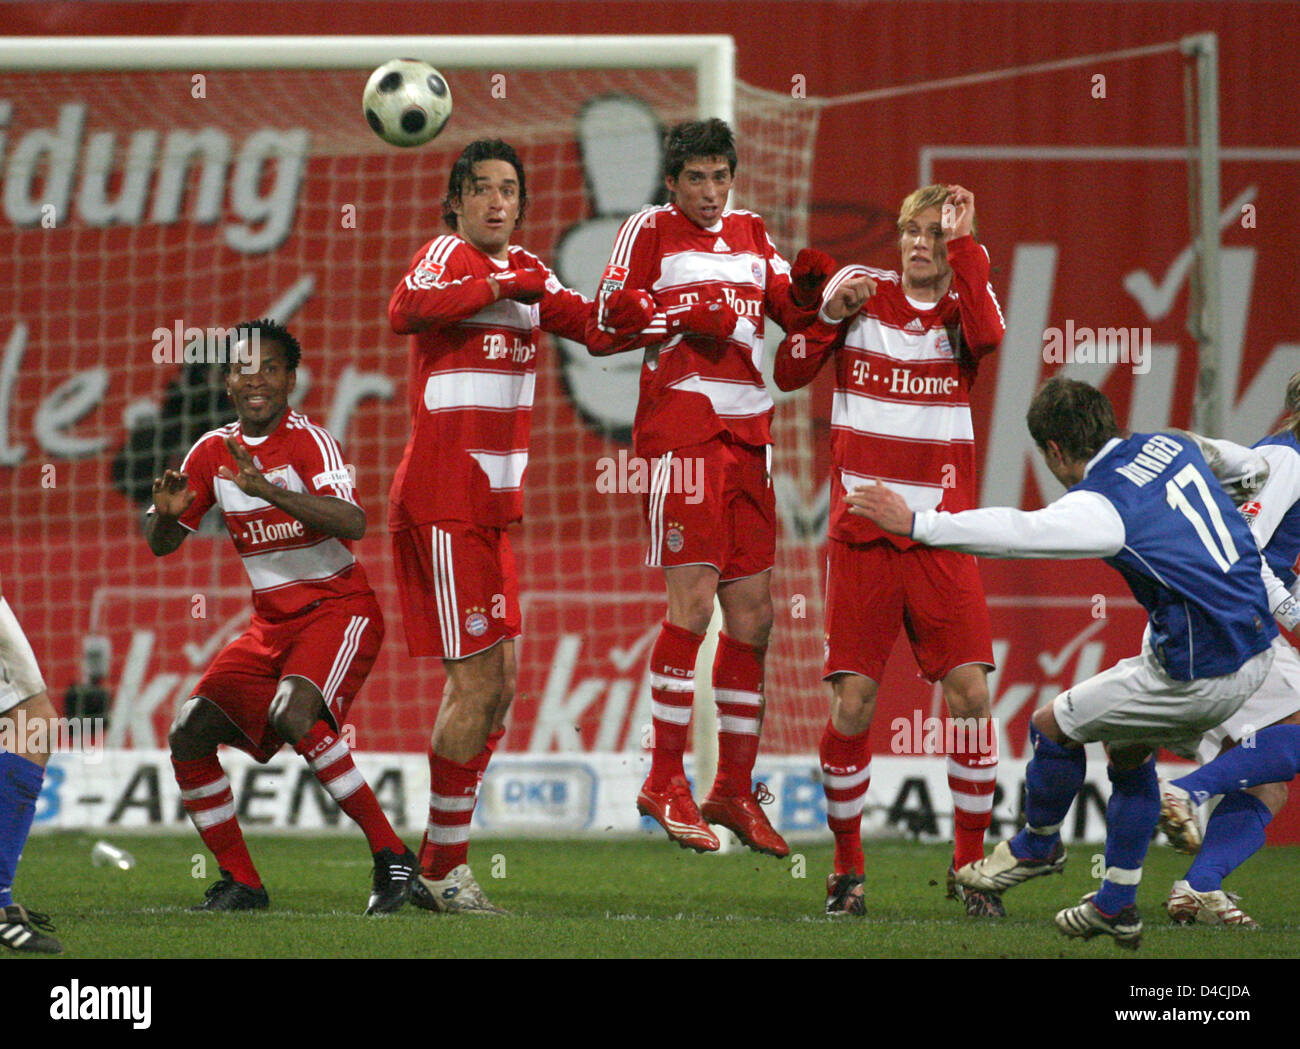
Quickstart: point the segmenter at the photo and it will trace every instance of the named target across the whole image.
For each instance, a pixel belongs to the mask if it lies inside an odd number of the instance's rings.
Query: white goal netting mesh
[[[171,716],[217,650],[248,618],[246,578],[223,530],[196,535],[170,558],[155,560],[139,533],[151,478],[180,459],[196,437],[231,417],[216,374],[207,365],[159,362],[159,348],[182,333],[271,314],[288,323],[305,349],[295,404],[338,436],[355,471],[371,530],[356,548],[389,616],[386,647],[354,710],[358,747],[374,750],[421,750],[442,688],[439,665],[406,657],[386,529],[387,490],[407,436],[405,341],[387,328],[386,301],[416,248],[441,230],[439,205],[453,157],[473,138],[499,135],[517,146],[527,170],[530,205],[518,241],[553,264],[566,282],[590,295],[620,220],[639,206],[659,200],[658,147],[664,127],[697,114],[696,85],[689,73],[655,70],[445,71],[456,95],[453,120],[438,141],[417,150],[398,150],[373,137],[359,111],[367,71],[0,73],[0,497],[6,516],[3,588],[30,637],[55,698],[82,676],[85,639],[105,639],[112,658],[103,683],[113,695],[111,742],[162,746]],[[636,360],[600,362],[548,340],[540,357],[525,523],[516,540],[526,618],[509,750],[637,750],[649,720],[646,660],[664,606],[660,576],[643,567],[639,497],[597,492],[598,461],[626,446],[636,389]],[[822,723],[820,519],[807,411],[797,396],[778,406],[776,474],[785,525],[774,579],[778,614],[769,659],[769,752],[812,752]],[[807,242],[809,170],[817,112],[798,100],[737,86],[738,203],[764,214],[777,247],[789,257]]]

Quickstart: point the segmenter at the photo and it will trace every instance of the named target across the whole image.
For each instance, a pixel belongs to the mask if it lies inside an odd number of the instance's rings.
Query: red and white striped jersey
[[[231,436],[247,448],[257,466],[271,484],[294,492],[338,498],[358,506],[340,447],[331,434],[290,409],[273,432],[261,439],[244,437],[238,421],[204,434],[188,453],[181,468],[196,498],[178,522],[192,532],[214,504],[221,508],[227,528],[250,579],[255,613],[266,620],[282,620],[323,599],[371,593],[367,577],[347,541],[318,532],[269,502],[246,494],[232,481],[219,477],[219,467],[239,470],[224,441]]]
[[[629,218],[620,229],[597,296],[600,309],[610,292],[622,287],[643,289],[653,296],[660,313],[630,346],[647,346],[641,377],[639,402],[634,425],[635,453],[647,459],[727,433],[754,447],[770,444],[773,405],[761,375],[765,313],[787,330],[810,319],[814,315],[795,306],[790,295],[790,267],[773,246],[760,215],[744,210],[729,210],[708,230],[693,223],[673,204],[645,209]],[[740,317],[734,332],[725,342],[692,334],[668,338],[666,310],[677,306],[725,299]]]
[[[911,539],[887,534],[868,519],[850,514],[842,495],[877,478],[901,494],[913,511],[935,509],[956,512],[976,506],[976,471],[969,395],[981,358],[999,346],[1006,327],[990,283],[987,251],[970,236],[950,240],[947,250],[953,276],[950,291],[936,304],[917,303],[904,293],[899,273],[856,266],[844,268],[828,283],[823,298],[827,300],[842,281],[865,273],[877,281],[877,290],[856,315],[834,324],[819,316],[805,329],[786,337],[778,350],[774,376],[780,389],[794,389],[809,383],[828,357],[836,357],[836,385],[832,409],[832,476],[830,537],[860,544],[885,537],[901,549],[913,545]]]
[[[594,303],[563,286],[535,255],[511,245],[508,261],[494,260],[457,235],[438,236],[421,248],[390,299],[389,316],[394,332],[411,335],[408,379],[412,432],[391,488],[389,521],[392,531],[448,519],[500,529],[522,518],[522,483],[527,463],[540,329],[584,343],[594,330]],[[506,298],[496,300],[488,276],[505,270],[546,269],[546,291],[539,303],[528,305]]]

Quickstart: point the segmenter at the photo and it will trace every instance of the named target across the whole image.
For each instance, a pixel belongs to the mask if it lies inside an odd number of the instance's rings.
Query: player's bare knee
[[[215,751],[215,744],[209,746],[204,730],[207,720],[206,701],[196,696],[190,698],[178,713],[168,732],[168,743],[172,756],[178,760],[195,760],[211,751]]]
[[[321,700],[314,687],[305,682],[287,680],[282,682],[271,702],[268,713],[268,719],[272,727],[281,738],[292,745],[300,741],[321,717]]]
[[[877,690],[877,683],[868,678],[854,674],[841,674],[832,680],[833,701],[832,708],[832,722],[839,733],[846,735],[859,735],[869,729],[874,713]]]

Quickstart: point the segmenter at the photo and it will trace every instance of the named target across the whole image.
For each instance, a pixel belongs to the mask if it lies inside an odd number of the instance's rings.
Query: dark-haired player
[[[990,259],[974,238],[975,204],[972,192],[959,186],[935,185],[918,188],[903,201],[897,221],[900,272],[851,266],[832,277],[820,315],[807,326],[787,334],[777,354],[773,378],[785,391],[809,384],[828,359],[835,359],[836,385],[832,414],[833,489],[844,494],[871,477],[887,479],[914,509],[964,510],[974,505],[976,485],[970,394],[980,360],[999,346],[1005,330],[989,280]],[[854,515],[833,499],[829,528],[824,677],[831,687],[831,712],[819,746],[829,825],[835,837],[834,871],[828,876],[826,910],[831,915],[864,914],[861,814],[870,779],[870,728],[880,682],[896,637],[905,628],[918,664],[927,679],[939,683],[954,724],[970,726],[947,756],[948,779],[954,807],[954,850],[947,890],[974,916],[998,916],[1004,911],[995,894],[962,888],[951,875],[955,869],[984,855],[984,834],[990,824],[998,755],[991,732],[987,672],[993,661],[990,623],[976,560],[965,553],[925,548]]]
[[[1069,937],[1112,936],[1120,947],[1139,947],[1142,927],[1135,900],[1147,849],[1160,814],[1161,800],[1153,754],[1160,745],[1182,750],[1237,712],[1269,674],[1277,630],[1271,615],[1261,555],[1249,530],[1193,440],[1178,434],[1122,434],[1106,396],[1084,383],[1056,378],[1041,386],[1028,409],[1028,428],[1049,470],[1069,490],[1059,499],[1037,512],[998,507],[961,511],[913,510],[898,493],[880,484],[860,486],[844,498],[853,513],[865,515],[885,530],[933,546],[992,557],[1103,558],[1123,576],[1149,618],[1140,653],[1072,687],[1035,712],[1029,729],[1034,753],[1026,771],[1026,827],[987,856],[957,869],[956,880],[966,887],[1000,893],[1032,878],[1062,870],[1066,859],[1059,829],[1084,780],[1086,742],[1104,743],[1112,789],[1106,816],[1105,872],[1098,890],[1055,916],[1056,928]],[[1256,748],[1238,748],[1178,782],[1211,776],[1234,759],[1259,772],[1271,751],[1265,734],[1279,734],[1279,751],[1287,750],[1289,725],[1259,732]]]
[[[510,242],[528,204],[525,170],[513,147],[500,140],[478,140],[466,147],[451,169],[441,216],[453,232],[435,237],[418,251],[388,304],[393,331],[410,336],[409,394],[412,431],[390,493],[390,521],[408,650],[411,656],[441,658],[447,681],[429,743],[430,795],[428,822],[419,857],[421,876],[412,901],[423,907],[452,913],[501,914],[479,887],[468,864],[469,828],[481,778],[500,739],[516,682],[514,640],[521,632],[517,577],[506,528],[522,518],[522,486],[527,460],[540,331],[599,345],[613,337],[594,328],[592,301],[564,287],[537,257]],[[637,331],[650,320],[651,310],[629,301],[610,326]]]
[[[335,438],[288,406],[300,358],[299,343],[285,328],[266,320],[236,328],[225,382],[239,419],[198,439],[179,469],[155,480],[145,539],[157,557],[174,552],[214,504],[219,506],[252,585],[254,612],[249,628],[217,656],[178,715],[168,737],[183,804],[205,844],[215,854],[222,874],[197,910],[228,911],[266,908],[269,900],[240,831],[231,787],[217,756],[218,745],[236,746],[265,763],[287,742],[306,760],[320,783],[365,833],[375,862],[367,914],[398,910],[409,896],[416,858],[400,841],[353,760],[341,730],[350,705],[374,663],[385,631],[380,606],[348,544],[363,537],[367,518],[355,498],[351,477]]]
[[[804,249],[793,268],[776,252],[759,214],[727,208],[738,161],[732,130],[719,118],[678,124],[667,136],[662,172],[672,203],[635,213],[619,230],[599,291],[600,323],[635,299],[655,306],[656,318],[637,338],[614,349],[646,347],[634,428],[634,454],[651,463],[651,490],[644,500],[650,535],[646,565],[663,568],[669,607],[651,655],[653,741],[651,769],[638,797],[638,810],[661,823],[672,841],[700,852],[718,850],[719,842],[709,823],[725,826],[756,851],[781,857],[789,850],[759,806],[769,796],[752,782],[764,712],[764,662],[773,617],[770,576],[775,554],[775,501],[770,479],[773,405],[761,375],[765,315],[787,329],[808,320],[835,262],[821,252]],[[723,621],[712,675],[719,727],[717,777],[701,810],[695,803],[681,763],[692,713],[696,659],[717,598]],[[685,489],[683,464],[693,461],[702,467],[704,498]]]

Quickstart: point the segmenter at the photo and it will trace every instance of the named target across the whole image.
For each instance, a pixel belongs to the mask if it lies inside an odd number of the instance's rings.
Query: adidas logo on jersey
[[[732,250],[722,237],[719,236],[714,243],[712,250],[716,252],[730,252]]]
[[[919,318],[914,318],[905,326],[905,330],[909,332],[924,333],[925,327]]]

